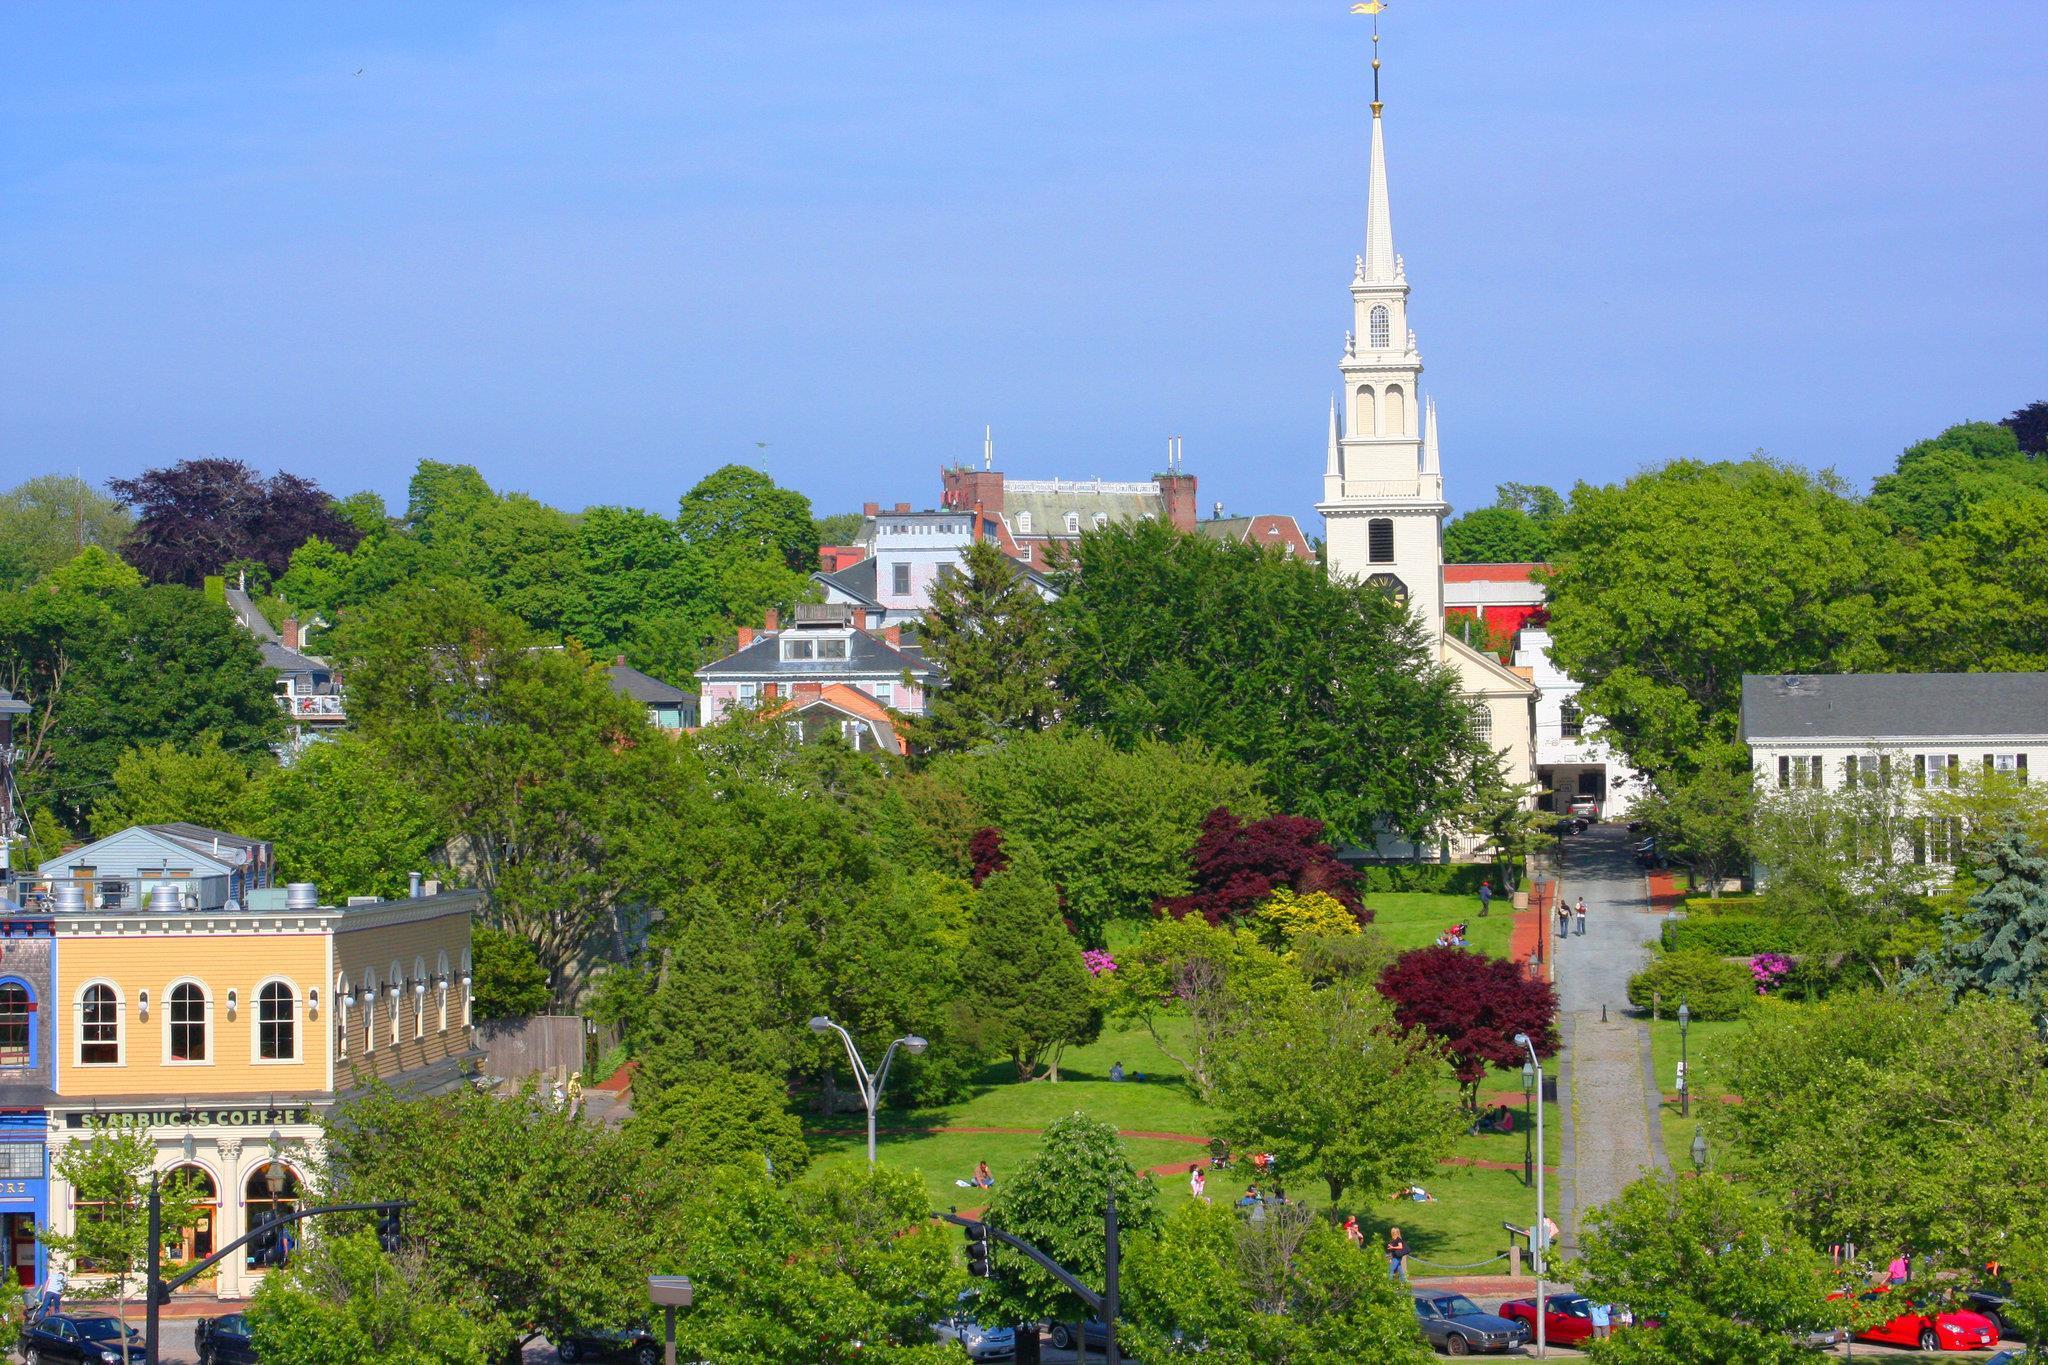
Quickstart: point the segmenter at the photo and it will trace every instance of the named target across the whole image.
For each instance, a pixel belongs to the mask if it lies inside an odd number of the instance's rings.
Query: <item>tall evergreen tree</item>
[[[1987,864],[1977,869],[1979,888],[1969,897],[1969,912],[1950,919],[1944,926],[1944,944],[1927,955],[1925,972],[1953,997],[1974,993],[2012,998],[2034,1008],[2038,1017],[2048,1018],[2043,1006],[2048,1000],[2048,854],[2025,833],[2010,829],[1995,839],[1986,850]]]
[[[1046,603],[1020,568],[989,541],[977,541],[964,552],[964,572],[936,585],[923,631],[926,654],[945,674],[946,686],[931,696],[926,714],[907,723],[911,738],[924,749],[940,752],[961,751],[1003,736],[1006,732],[1044,730],[1058,719],[1061,700],[1055,684],[1060,652]]]
[[[1084,1041],[1100,1028],[1100,1012],[1091,998],[1089,976],[1077,943],[1061,924],[1056,891],[1044,877],[1027,865],[989,875],[976,895],[972,915],[972,937],[961,969],[967,995],[988,1027],[990,1042],[1001,1047],[1015,1063],[1020,1081],[1033,1079],[1047,1053],[1069,1042]]]

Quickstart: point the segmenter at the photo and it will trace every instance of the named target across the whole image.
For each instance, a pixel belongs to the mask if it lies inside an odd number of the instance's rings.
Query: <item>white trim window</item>
[[[444,949],[437,954],[436,974],[435,978],[437,990],[439,1017],[439,1031],[445,1033],[448,1028],[448,1003],[450,979],[449,959]]]
[[[212,1063],[211,1038],[212,999],[205,986],[194,978],[176,980],[166,989],[164,997],[164,1058],[167,1065],[206,1065]]]
[[[336,1060],[345,1060],[350,1056],[349,1045],[349,1016],[355,996],[346,974],[338,974],[334,987],[333,1004],[336,1034]]]
[[[425,962],[423,956],[415,956],[411,985],[414,999],[415,1023],[415,1039],[423,1039],[425,1035],[426,997],[428,982]]]
[[[402,1004],[407,983],[400,962],[394,961],[389,965],[389,976],[387,984],[389,1002],[390,1041],[395,1048],[402,1040]]]
[[[255,992],[255,1011],[252,1023],[255,1046],[253,1056],[256,1063],[294,1063],[301,1060],[298,992],[293,983],[282,978],[269,978],[259,983]]]
[[[118,988],[106,980],[93,980],[81,987],[75,999],[75,1064],[81,1067],[125,1065],[124,1001]]]

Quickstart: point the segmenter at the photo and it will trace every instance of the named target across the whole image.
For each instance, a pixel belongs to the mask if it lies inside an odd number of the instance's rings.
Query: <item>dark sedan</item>
[[[615,1330],[585,1330],[568,1334],[557,1344],[556,1351],[560,1360],[574,1365],[578,1362],[625,1362],[629,1365],[658,1365],[663,1355],[662,1344],[648,1331],[640,1327]]]
[[[1412,1289],[1411,1293],[1419,1324],[1433,1347],[1453,1357],[1477,1353],[1508,1353],[1527,1338],[1528,1333],[1522,1324],[1485,1311],[1464,1295],[1423,1289]]]
[[[142,1354],[142,1337],[113,1318],[93,1316],[52,1315],[44,1318],[24,1333],[20,1345],[24,1360],[30,1365],[69,1365],[73,1362],[82,1362],[86,1365],[119,1365],[123,1360],[123,1339],[129,1342],[129,1358],[139,1360]]]
[[[1994,1324],[2001,1336],[2018,1336],[2011,1326],[2011,1309],[2008,1295],[2004,1287],[1994,1285],[1970,1291],[1964,1295],[1964,1305],[1987,1318]]]
[[[239,1312],[219,1317],[201,1319],[196,1327],[195,1340],[199,1365],[255,1365],[258,1359],[247,1317]]]

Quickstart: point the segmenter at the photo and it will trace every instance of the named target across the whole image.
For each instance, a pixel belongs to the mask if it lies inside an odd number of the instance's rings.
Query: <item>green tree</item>
[[[928,1324],[948,1314],[965,1278],[955,1263],[951,1231],[931,1221],[923,1184],[913,1173],[838,1169],[792,1186],[776,1186],[757,1166],[724,1168],[699,1182],[680,1212],[679,1254],[673,1267],[692,1277],[697,1306],[678,1317],[678,1353],[691,1360],[750,1362],[763,1365],[954,1365],[962,1358],[958,1347],[933,1342]]]
[[[1068,1043],[1089,1041],[1100,1029],[1100,1014],[1077,941],[1063,928],[1056,891],[1034,868],[1023,865],[988,876],[973,901],[972,934],[962,966],[962,984],[975,1011],[987,1024],[986,1039],[1010,1056],[1020,1081],[1033,1080],[1049,1053],[1053,1056],[1052,1075],[1057,1078],[1057,1051]]]
[[[364,490],[335,500],[335,510],[348,521],[364,537],[383,534],[392,527],[384,497],[373,491]]]
[[[769,475],[743,465],[727,464],[705,476],[680,498],[677,521],[684,537],[714,559],[737,557],[768,559],[799,575],[817,569],[819,540],[808,499],[796,491],[779,487]]]
[[[1544,561],[1550,549],[1550,537],[1546,528],[1520,509],[1496,505],[1475,509],[1450,521],[1444,528],[1443,546],[1446,563],[1520,563]]]
[[[1148,739],[1200,741],[1226,756],[1260,765],[1263,786],[1276,804],[1292,813],[1322,820],[1337,838],[1370,844],[1383,827],[1418,837],[1462,799],[1480,748],[1454,677],[1433,661],[1421,630],[1406,609],[1375,587],[1331,581],[1319,567],[1271,551],[1181,534],[1160,521],[1143,521],[1083,535],[1073,565],[1057,576],[1061,597],[1055,608],[1066,635],[1062,683],[1074,718],[1128,748]]]
[[[1385,1262],[1376,1251],[1362,1252],[1342,1233],[1295,1204],[1271,1209],[1259,1222],[1244,1221],[1232,1210],[1193,1200],[1171,1213],[1156,1236],[1133,1239],[1122,1266],[1123,1329],[1119,1342],[1144,1360],[1198,1359],[1211,1365],[1328,1365],[1356,1361],[1418,1364],[1434,1358],[1420,1333],[1409,1293],[1386,1273]]]
[[[546,1013],[551,1002],[548,976],[527,940],[480,923],[472,928],[473,989],[473,1015],[479,1022],[521,1018]]]
[[[663,1149],[671,1160],[698,1169],[719,1166],[759,1166],[779,1180],[793,1180],[809,1165],[809,1150],[799,1120],[789,1111],[786,1085],[780,1078],[708,1062],[687,1063],[653,1084],[643,1084],[644,1065],[634,1076],[632,1125],[637,1135]]]
[[[2012,999],[2030,1008],[2048,1037],[2048,857],[2034,840],[2018,830],[2008,830],[1991,841],[1987,863],[1975,870],[1976,889],[1969,896],[1967,913],[1944,920],[1941,946],[1923,955],[1920,970],[1953,999],[1972,993]]]
[[[966,794],[980,825],[998,828],[1011,854],[1031,858],[1062,891],[1066,911],[1084,942],[1097,943],[1112,920],[1148,918],[1157,902],[1192,890],[1188,857],[1206,813],[1223,805],[1247,820],[1271,813],[1258,788],[1258,773],[1199,744],[1140,741],[1125,752],[1097,734],[1062,730],[1016,737],[993,752],[948,758],[932,768],[937,780]]]
[[[111,790],[99,796],[90,820],[95,837],[104,837],[134,825],[184,821],[215,829],[234,830],[239,806],[253,779],[246,756],[224,752],[216,735],[208,731],[186,746],[170,743],[130,750],[114,766]]]
[[[1570,511],[1557,518],[1549,585],[1553,662],[1583,683],[1581,705],[1605,721],[1604,736],[1659,784],[1698,768],[1709,746],[1735,743],[1742,675],[1760,673],[1882,671],[1893,666],[1889,643],[1894,627],[1885,600],[1913,575],[1912,555],[1896,543],[1882,518],[1848,497],[1838,481],[1757,457],[1737,463],[1673,462],[1616,486],[1575,488]]]
[[[403,589],[386,597],[344,636],[352,712],[360,728],[390,764],[411,775],[437,826],[458,842],[454,864],[489,894],[489,919],[533,944],[557,1000],[566,998],[574,960],[592,934],[609,924],[644,865],[627,854],[685,814],[668,806],[663,784],[684,760],[649,729],[637,704],[613,694],[604,673],[578,648],[541,648],[524,625],[465,584],[444,582]]]
[[[1989,496],[1926,543],[1924,571],[1915,578],[1913,590],[1901,595],[1898,610],[1913,667],[1929,671],[2037,671],[2048,668],[2048,490],[2021,497]],[[2030,461],[2048,470],[2048,461]]]
[[[930,695],[925,714],[907,720],[908,735],[921,747],[938,752],[962,751],[1019,732],[1045,731],[1057,720],[1061,701],[1054,681],[1061,662],[1050,610],[1023,570],[989,541],[977,540],[966,549],[962,574],[936,584],[921,636],[927,657],[945,674],[945,686]]]
[[[680,1210],[698,1195],[689,1174],[638,1139],[558,1109],[530,1088],[509,1100],[466,1089],[443,1097],[401,1096],[380,1088],[337,1108],[326,1125],[327,1185],[339,1203],[410,1199],[403,1222],[423,1287],[467,1311],[495,1355],[537,1331],[559,1338],[565,1329],[645,1320],[645,1276],[677,1270]]]
[[[262,1360],[287,1365],[485,1365],[489,1358],[483,1333],[411,1263],[385,1255],[372,1232],[360,1231],[317,1243],[294,1256],[288,1267],[265,1276],[248,1312],[255,1348]]]
[[[39,1226],[37,1239],[73,1271],[102,1276],[125,1317],[127,1300],[146,1285],[149,1248],[148,1195],[155,1172],[156,1147],[152,1138],[143,1131],[94,1125],[90,1137],[62,1145],[54,1160],[55,1172],[70,1188],[78,1213],[70,1232]],[[180,1172],[159,1183],[160,1228],[168,1244],[202,1217],[200,1188],[189,1172]],[[125,1338],[120,1348],[124,1360],[132,1357]]]
[[[1105,1264],[1105,1212],[1107,1199],[1114,1195],[1121,1234],[1137,1239],[1158,1225],[1157,1191],[1152,1182],[1135,1169],[1114,1125],[1078,1113],[1055,1120],[1046,1128],[1035,1153],[999,1183],[984,1218],[989,1223],[1029,1242],[1092,1288],[1101,1289]],[[998,1244],[993,1255],[996,1274],[983,1291],[984,1312],[995,1321],[1080,1323],[1088,1315],[1080,1299],[1041,1268]]]
[[[1670,858],[1691,871],[1695,887],[1718,889],[1726,879],[1749,871],[1751,833],[1756,797],[1754,778],[1745,754],[1737,745],[1711,746],[1696,753],[1697,762],[1691,771],[1665,775],[1657,789],[1640,798],[1633,811]]]
[[[1812,1359],[1804,1335],[1848,1324],[1852,1301],[1829,1301],[1834,1278],[1827,1260],[1787,1225],[1776,1204],[1741,1186],[1716,1178],[1680,1181],[1651,1173],[1632,1183],[1613,1201],[1590,1212],[1581,1239],[1581,1254],[1567,1272],[1577,1291],[1603,1301],[1626,1304],[1639,1316],[1659,1322],[1656,1332],[1623,1333],[1591,1348],[1595,1359],[1649,1365],[1715,1365],[1736,1360],[1764,1365],[1795,1365]]]
[[[623,653],[631,665],[677,682],[687,678],[718,621],[718,603],[712,599],[712,579],[701,550],[683,538],[676,524],[652,513],[630,508],[593,507],[582,513],[577,531],[582,583],[570,632],[596,653]]]
[[[90,545],[116,554],[133,528],[133,519],[122,504],[101,494],[77,477],[45,474],[29,479],[0,495],[0,589],[23,585],[67,562]]]
[[[1549,829],[1555,817],[1547,811],[1532,807],[1533,788],[1509,784],[1500,757],[1492,754],[1475,766],[1472,790],[1447,822],[1450,831],[1477,836],[1493,859],[1497,885],[1510,890],[1522,881],[1529,856],[1556,843]]]
[[[264,767],[242,797],[229,829],[274,841],[282,879],[314,882],[338,904],[353,895],[399,896],[407,893],[410,874],[442,863],[445,838],[424,795],[371,741],[349,731],[303,748],[289,766]]]
[[[1368,986],[1346,984],[1305,994],[1242,1026],[1227,1048],[1216,1097],[1225,1113],[1225,1131],[1236,1149],[1271,1151],[1285,1170],[1321,1179],[1328,1189],[1333,1220],[1347,1191],[1371,1202],[1428,1177],[1466,1121],[1455,1099],[1439,1087],[1446,1066],[1437,1049],[1420,1030],[1405,1032],[1394,1022],[1393,1005]]]
[[[431,543],[467,522],[477,508],[495,495],[475,467],[422,459],[409,483],[406,524],[423,541]]]
[[[844,512],[813,518],[814,529],[820,546],[850,544],[863,528],[866,518],[864,514],[857,512]]]
[[[1706,1120],[1720,1169],[1748,1181],[1759,1199],[1782,1207],[1791,1226],[1814,1246],[1852,1243],[1885,1260],[1903,1246],[1937,1266],[1971,1270],[2004,1255],[2006,1239],[2048,1227],[2048,1194],[2032,1176],[2048,1158],[2048,1055],[2028,1008],[2007,1000],[1968,996],[1951,1006],[1938,991],[1847,995],[1808,1005],[1766,1005],[1719,1076],[1743,1103],[1715,1107]]]
[[[1900,454],[1894,471],[1875,479],[1869,502],[1895,525],[1924,539],[1972,518],[1980,504],[1991,499],[2048,495],[2048,462],[2029,458],[2021,451],[2014,430],[2000,423],[1972,422],[1950,427],[1938,436],[1915,444]]]
[[[1141,1023],[1165,1056],[1178,1063],[1199,1097],[1211,1096],[1223,1050],[1239,1026],[1267,1012],[1302,986],[1300,979],[1283,958],[1262,944],[1253,929],[1208,924],[1200,915],[1160,917],[1147,924],[1137,940],[1115,952],[1117,969],[1105,979],[1107,1007],[1113,1018]]]

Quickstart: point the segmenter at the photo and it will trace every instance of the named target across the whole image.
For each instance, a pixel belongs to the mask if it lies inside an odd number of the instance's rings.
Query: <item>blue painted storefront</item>
[[[35,1238],[35,1230],[49,1222],[49,1192],[46,1121],[43,1111],[0,1112],[0,1253],[18,1284],[40,1283],[45,1269],[43,1249]]]

